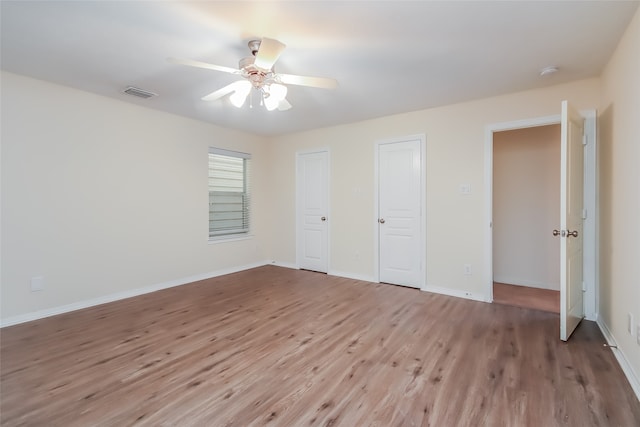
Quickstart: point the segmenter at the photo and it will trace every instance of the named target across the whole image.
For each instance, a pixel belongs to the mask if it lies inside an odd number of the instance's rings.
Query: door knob
[[[385,222],[384,218],[381,218],[378,220],[380,224],[384,224]]]
[[[578,231],[576,230],[577,231],[560,230],[562,231],[557,230],[553,230],[553,236],[570,237],[578,237]]]
[[[321,221],[324,221],[322,222],[326,221],[326,217],[324,216],[323,216],[321,217]]]

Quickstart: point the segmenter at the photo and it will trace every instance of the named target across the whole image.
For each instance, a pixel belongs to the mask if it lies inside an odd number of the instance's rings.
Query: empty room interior
[[[0,416],[1,426],[556,426],[640,426],[640,65],[640,1],[274,1],[192,1],[154,2],[1,1],[0,6],[0,155],[1,159]]]

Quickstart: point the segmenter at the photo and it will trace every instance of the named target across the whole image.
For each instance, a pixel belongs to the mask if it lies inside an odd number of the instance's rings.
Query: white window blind
[[[250,197],[249,174],[250,154],[214,148],[209,148],[209,176],[208,180],[209,202],[209,239],[216,239],[248,234],[250,223]]]

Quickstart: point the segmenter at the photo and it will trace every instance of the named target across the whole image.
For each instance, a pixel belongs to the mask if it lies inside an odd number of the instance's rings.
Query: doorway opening
[[[584,110],[579,113],[583,120],[584,132],[583,140],[584,148],[584,169],[583,182],[584,186],[583,235],[582,245],[583,251],[582,285],[584,318],[593,321],[597,320],[598,294],[598,254],[597,217],[598,213],[596,192],[597,182],[597,138],[596,119],[597,115],[595,110]],[[485,131],[485,217],[487,225],[485,229],[485,264],[483,280],[485,284],[485,301],[495,302],[493,260],[494,238],[493,231],[494,223],[493,200],[494,184],[493,180],[494,144],[494,135],[500,132],[505,131],[554,125],[561,123],[565,114],[566,102],[562,102],[563,114],[497,123],[487,124]]]
[[[560,313],[560,253],[558,241],[549,231],[557,228],[560,205],[560,124],[550,124],[539,126],[500,131],[493,133],[493,302]]]

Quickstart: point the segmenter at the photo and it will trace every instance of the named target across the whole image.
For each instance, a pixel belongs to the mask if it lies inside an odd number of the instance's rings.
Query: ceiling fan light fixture
[[[243,93],[239,92],[234,92],[229,98],[232,105],[238,108],[241,108],[244,104],[246,100],[248,94]]]
[[[279,103],[279,101],[271,97],[265,97],[264,100],[264,104],[265,108],[269,111],[273,111],[274,110],[278,107]]]
[[[286,97],[287,93],[287,87],[283,85],[276,83],[272,83],[274,84],[271,84],[269,89],[270,97],[273,97],[279,101],[283,100]]]
[[[283,85],[277,83],[273,83],[268,86],[264,86],[264,105],[268,111],[272,111],[279,107],[282,100],[284,100],[287,94],[287,87]]]
[[[330,89],[337,88],[337,80],[321,77],[313,77],[276,73],[274,66],[280,55],[287,46],[278,40],[266,38],[248,41],[248,46],[252,55],[241,59],[238,69],[188,59],[166,58],[172,63],[213,70],[241,76],[244,80],[229,84],[201,98],[204,101],[215,101],[228,96],[230,103],[237,108],[241,108],[249,97],[251,109],[254,97],[250,95],[253,88],[259,93],[260,106],[264,105],[268,111],[276,110],[285,111],[292,107],[286,98],[287,94],[287,85],[294,85]]]
[[[236,82],[235,87],[234,93],[229,97],[229,99],[232,105],[240,109],[244,104],[252,88],[251,84],[248,81],[244,80]]]

